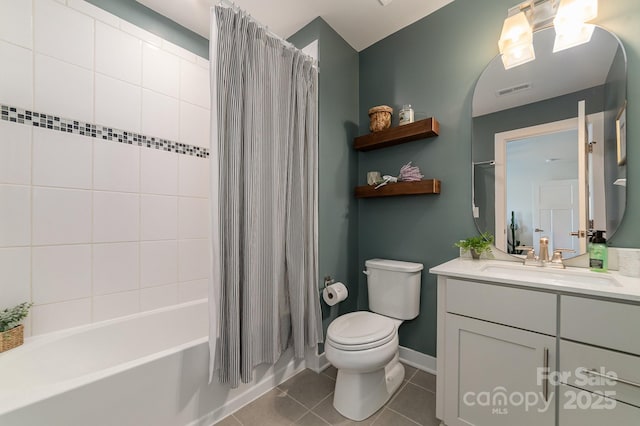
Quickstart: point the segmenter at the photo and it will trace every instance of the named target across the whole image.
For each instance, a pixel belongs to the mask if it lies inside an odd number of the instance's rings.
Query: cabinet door
[[[556,349],[556,338],[544,335],[447,313],[446,322],[446,352],[445,423],[449,426],[551,426],[555,424],[555,389],[546,379],[544,368],[555,371]]]
[[[559,425],[564,426],[601,426],[605,425],[620,426],[637,426],[640,422],[640,408],[583,390],[562,384],[559,387],[559,397],[560,401],[559,414]]]

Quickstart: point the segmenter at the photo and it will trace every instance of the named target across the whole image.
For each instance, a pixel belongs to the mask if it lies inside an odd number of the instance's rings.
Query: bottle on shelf
[[[411,106],[410,104],[405,104],[399,113],[399,125],[403,125],[411,123],[415,122],[414,121],[414,111]]]

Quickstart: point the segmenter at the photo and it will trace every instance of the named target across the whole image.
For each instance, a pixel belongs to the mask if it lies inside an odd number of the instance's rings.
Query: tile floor
[[[305,370],[219,422],[217,426],[267,426],[294,425],[305,426],[328,425],[349,425],[358,424],[380,426],[438,426],[440,422],[435,419],[435,376],[412,367],[405,365],[405,379],[400,388],[385,406],[369,418],[361,422],[355,422],[341,416],[333,407],[333,393],[337,371],[332,366],[320,374]]]

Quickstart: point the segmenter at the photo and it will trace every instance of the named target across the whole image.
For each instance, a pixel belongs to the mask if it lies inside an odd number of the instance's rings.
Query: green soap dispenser
[[[606,244],[606,240],[603,235],[605,231],[595,231],[591,239],[589,246],[589,258],[590,270],[598,272],[606,272],[608,267],[608,249]]]

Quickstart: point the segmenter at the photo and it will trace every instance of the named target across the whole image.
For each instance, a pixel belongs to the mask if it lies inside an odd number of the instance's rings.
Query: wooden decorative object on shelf
[[[355,192],[356,198],[363,198],[382,197],[408,195],[440,194],[441,181],[436,179],[427,179],[422,181],[390,183],[378,189],[373,186],[368,185],[356,187]]]
[[[394,127],[354,138],[354,148],[361,151],[366,151],[395,145],[426,138],[438,136],[439,132],[439,124],[437,120],[432,117],[401,126]]]

